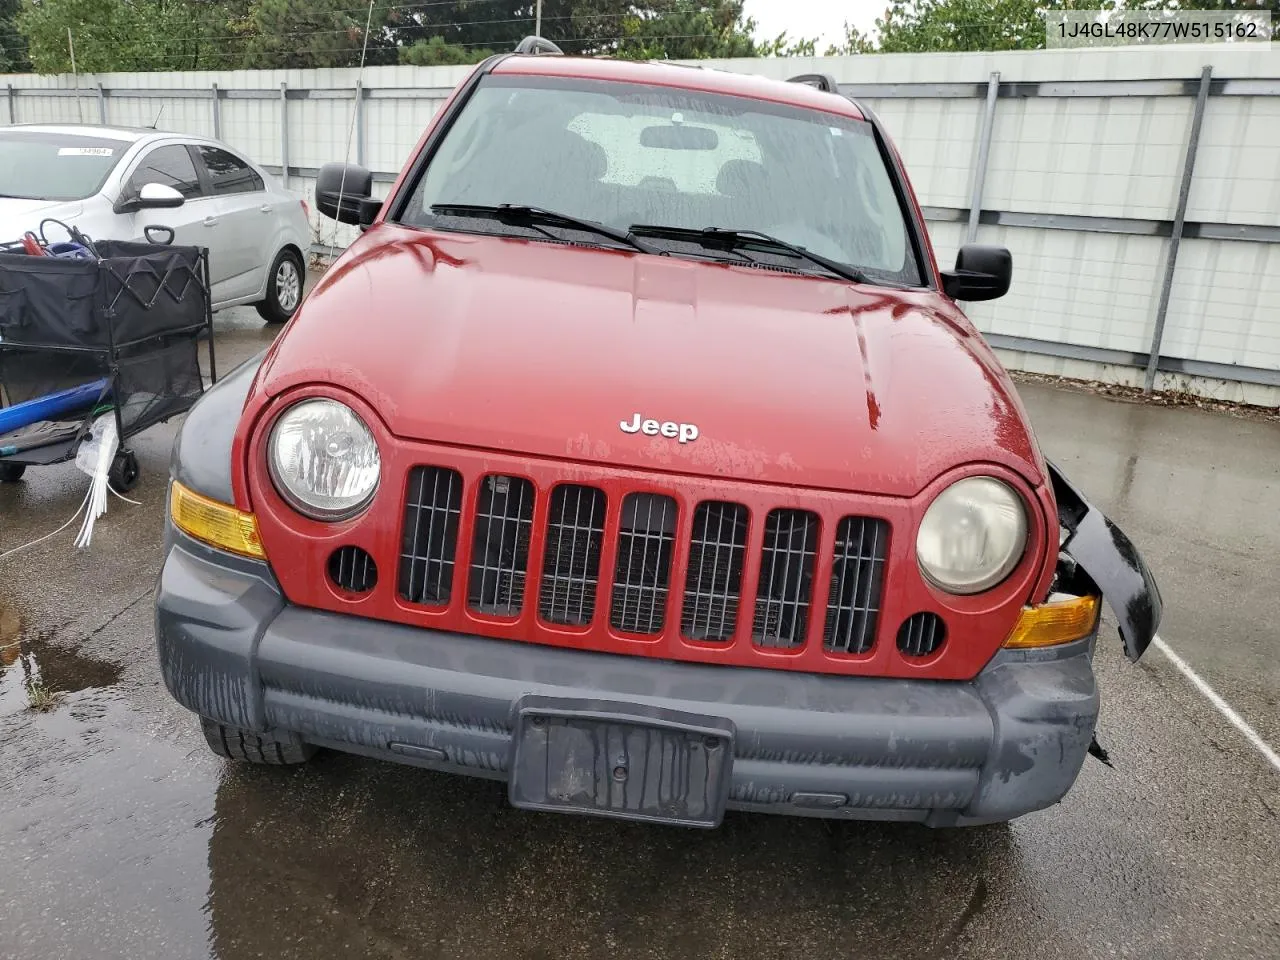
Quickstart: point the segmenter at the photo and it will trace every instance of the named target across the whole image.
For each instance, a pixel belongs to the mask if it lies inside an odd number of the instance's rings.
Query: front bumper
[[[1006,820],[1057,803],[1075,780],[1091,740],[1099,707],[1091,660],[1093,639],[1042,651],[1003,651],[971,682],[854,678],[660,661],[443,633],[297,607],[284,600],[267,566],[212,550],[172,530],[156,599],[158,651],[166,686],[183,706],[221,723],[262,732],[296,735],[318,745],[457,773],[507,779],[515,711],[522,698],[539,696],[625,703],[727,719],[737,731],[728,806],[732,809],[843,818],[915,820],[941,826]]]

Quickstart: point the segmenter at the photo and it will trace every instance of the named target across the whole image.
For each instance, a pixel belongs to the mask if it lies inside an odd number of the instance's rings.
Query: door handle
[[[218,221],[216,217],[212,216],[208,216],[203,219],[203,225],[207,227],[211,227],[217,225]]]
[[[261,213],[268,214],[272,212],[272,208],[270,204],[263,203],[259,208]]]

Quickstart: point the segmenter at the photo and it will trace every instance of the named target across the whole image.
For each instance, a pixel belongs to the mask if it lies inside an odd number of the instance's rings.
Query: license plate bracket
[[[720,824],[728,797],[732,769],[734,728],[729,720],[634,704],[597,701],[526,697],[517,705],[510,771],[509,794],[511,805],[525,809],[590,815],[674,825],[710,828]]]

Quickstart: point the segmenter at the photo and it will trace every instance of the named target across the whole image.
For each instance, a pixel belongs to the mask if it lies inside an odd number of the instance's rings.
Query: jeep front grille
[[[650,635],[660,633],[664,624],[677,511],[675,502],[671,497],[654,494],[632,493],[623,502],[621,525],[617,545],[610,620],[614,629],[631,633]]]
[[[559,483],[547,494],[523,477],[488,473],[465,481],[456,470],[430,466],[412,470],[404,516],[398,593],[406,601],[431,608],[454,604],[453,576],[460,534],[471,548],[465,563],[464,605],[476,616],[524,620],[526,612],[548,626],[606,629],[637,642],[660,640],[727,648],[738,642],[780,653],[802,651],[812,643],[831,655],[866,655],[876,646],[891,530],[885,520],[860,516],[838,517],[790,507],[757,512],[743,504],[709,499],[692,503],[690,518],[674,495],[650,491],[630,491],[615,499],[596,486]],[[525,609],[530,590],[537,599],[536,610]],[[516,633],[527,640],[533,622]],[[601,577],[608,590],[600,601]],[[912,652],[925,645],[912,639]]]
[[[475,611],[498,616],[518,616],[523,608],[534,503],[533,487],[528,479],[498,475],[489,475],[482,478],[478,495],[469,578],[468,604]]]
[[[450,603],[461,509],[462,477],[457,471],[439,467],[417,467],[411,473],[403,526],[399,586],[399,595],[410,602],[432,606],[446,606]]]
[[[747,532],[748,509],[740,504],[707,501],[699,504],[695,511],[687,572],[681,630],[684,637],[699,641],[722,642],[730,640],[736,631],[738,606],[740,601]]]
[[[540,617],[550,623],[579,626],[589,624],[594,616],[606,507],[604,491],[590,487],[574,485],[560,485],[553,491],[548,523],[539,600]]]
[[[815,514],[806,511],[778,509],[770,512],[766,520],[752,635],[754,642],[760,646],[790,648],[803,645],[806,635],[816,552],[818,519]]]
[[[883,521],[869,518],[847,517],[841,521],[836,535],[833,568],[824,629],[824,647],[830,651],[860,654],[870,650],[874,642],[888,538],[888,525]]]

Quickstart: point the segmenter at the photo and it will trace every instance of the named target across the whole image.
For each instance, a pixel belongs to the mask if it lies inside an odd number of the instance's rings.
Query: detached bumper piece
[[[972,683],[843,677],[660,661],[444,633],[295,607],[284,600],[264,563],[211,550],[169,529],[171,545],[157,592],[157,644],[166,685],[179,702],[206,718],[252,731],[295,734],[308,743],[446,771],[504,780],[517,806],[699,826],[715,826],[725,808],[797,815],[918,821],[943,826],[1006,820],[1056,803],[1074,782],[1091,741],[1099,704],[1089,656],[1093,639],[1045,650],[1003,650]]]

